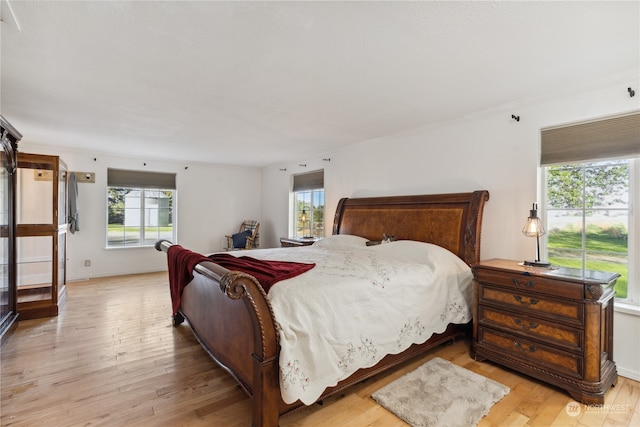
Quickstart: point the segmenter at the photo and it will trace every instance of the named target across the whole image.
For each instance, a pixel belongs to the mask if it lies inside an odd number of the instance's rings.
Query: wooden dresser
[[[617,382],[617,372],[613,357],[613,286],[620,274],[566,268],[544,269],[520,266],[518,261],[491,259],[473,266],[474,286],[473,341],[471,345],[471,356],[480,361],[488,359],[566,390],[577,401],[587,404],[603,404],[606,391]]]

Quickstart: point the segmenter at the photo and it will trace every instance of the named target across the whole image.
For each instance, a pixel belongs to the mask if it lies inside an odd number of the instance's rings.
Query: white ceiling
[[[637,73],[640,66],[640,2],[430,2],[291,2],[79,1],[75,2],[2,0],[1,113],[24,134],[24,152],[29,142],[106,153],[259,167],[302,159],[377,138],[406,132],[489,109],[602,86],[613,79]]]

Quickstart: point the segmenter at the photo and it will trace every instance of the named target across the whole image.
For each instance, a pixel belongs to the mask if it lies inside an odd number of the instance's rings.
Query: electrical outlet
[[[91,260],[88,259],[84,261],[85,268],[86,267],[90,267],[91,265]]]

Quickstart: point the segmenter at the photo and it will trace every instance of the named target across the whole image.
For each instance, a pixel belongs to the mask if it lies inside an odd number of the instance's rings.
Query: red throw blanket
[[[304,263],[281,261],[261,260],[246,256],[236,257],[229,254],[214,254],[207,257],[214,262],[230,270],[243,272],[251,275],[256,278],[265,291],[269,292],[270,289],[276,282],[294,277],[303,273],[313,268],[315,263],[308,264]]]
[[[311,264],[281,261],[271,261],[255,259],[247,256],[237,257],[227,254],[215,254],[208,257],[184,248],[179,245],[172,245],[167,252],[169,281],[172,304],[173,315],[177,314],[180,307],[181,295],[184,288],[193,278],[193,270],[198,263],[204,261],[211,261],[230,270],[244,272],[255,277],[266,293],[276,282],[297,276],[313,268],[315,264]]]
[[[177,314],[180,306],[181,296],[184,287],[193,279],[193,270],[198,262],[210,260],[205,256],[186,249],[179,245],[171,245],[167,252],[169,281],[173,315]]]

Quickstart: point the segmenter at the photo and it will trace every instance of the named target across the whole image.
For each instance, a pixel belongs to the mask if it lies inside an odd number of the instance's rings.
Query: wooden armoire
[[[16,156],[18,144],[22,136],[4,117],[0,116],[0,135],[1,139],[0,160],[0,298],[0,349],[4,346],[16,326],[17,312],[16,271],[16,253],[15,249],[16,239],[15,205],[16,175],[17,161]]]

